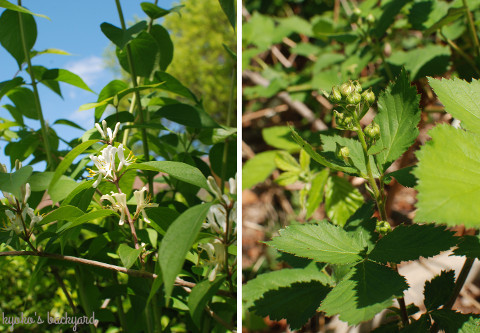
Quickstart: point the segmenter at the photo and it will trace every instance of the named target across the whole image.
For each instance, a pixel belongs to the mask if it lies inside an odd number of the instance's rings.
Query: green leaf
[[[381,16],[376,20],[375,27],[373,28],[371,33],[377,38],[379,39],[383,38],[385,33],[389,27],[393,24],[397,15],[406,4],[411,1],[402,1],[390,0],[388,1],[382,1]]]
[[[136,75],[142,77],[149,77],[153,70],[155,65],[156,57],[158,50],[157,42],[150,34],[144,31],[129,42],[129,47],[131,51],[131,56]],[[130,67],[128,63],[126,48],[117,48],[116,53],[120,64],[123,69],[129,73],[130,73]]]
[[[190,314],[193,320],[197,327],[201,328],[201,322],[204,315],[204,309],[205,307],[216,293],[221,286],[224,280],[224,277],[218,277],[215,281],[211,282],[207,280],[202,281],[195,285],[190,294],[188,298],[188,305]]]
[[[276,169],[275,158],[278,152],[276,151],[266,151],[256,155],[245,163],[242,169],[242,189],[248,189],[253,187],[257,184],[262,182],[271,175],[274,170]]]
[[[56,221],[61,220],[73,220],[85,214],[83,211],[78,208],[74,206],[66,205],[67,206],[62,206],[54,210],[45,216],[43,218],[41,222],[40,221],[40,225],[42,225]]]
[[[209,190],[205,177],[200,170],[195,167],[189,165],[185,163],[172,161],[151,161],[149,162],[140,163],[131,165],[127,168],[130,169],[149,170],[159,172],[163,172],[168,174],[172,177],[177,179],[202,188]]]
[[[362,261],[355,266],[351,271],[327,296],[320,306],[319,310],[324,311],[327,316],[340,315],[340,319],[347,322],[351,325],[356,325],[361,322],[369,320],[382,310],[387,308],[392,305],[394,297],[403,296],[403,291],[409,287],[404,278],[391,268],[368,261]]]
[[[252,309],[254,306],[256,301],[264,297],[264,294],[269,291],[276,290],[287,287],[294,283],[298,283],[316,281],[321,283],[326,286],[332,283],[331,278],[326,274],[316,269],[312,269],[309,267],[304,268],[284,269],[270,272],[259,275],[254,279],[247,282],[242,289],[242,293],[243,305],[245,309]]]
[[[165,71],[173,60],[174,46],[169,33],[165,28],[159,25],[153,25],[149,32],[154,39],[157,43],[159,52],[159,63],[161,71]]]
[[[402,261],[416,260],[421,256],[427,258],[438,254],[449,249],[457,243],[456,237],[453,236],[454,232],[449,231],[443,226],[436,226],[433,224],[414,224],[409,226],[403,225],[399,226],[378,241],[375,247],[369,255],[369,259],[383,263],[393,262],[398,264]]]
[[[297,152],[301,149],[296,142],[292,139],[290,127],[286,126],[275,126],[262,129],[262,136],[265,142],[271,146],[280,149],[285,150],[291,153]]]
[[[130,269],[139,257],[143,250],[143,248],[134,249],[125,244],[120,244],[117,251],[120,258],[124,267],[128,269]]]
[[[478,227],[480,223],[480,206],[477,201],[480,196],[480,179],[477,174],[480,169],[480,156],[478,147],[480,147],[480,137],[473,133],[454,128],[448,125],[438,125],[428,133],[432,138],[416,154],[419,162],[413,172],[418,179],[416,189],[418,193],[417,211],[414,220],[418,222],[431,222],[444,223],[451,226],[463,224],[467,227]]]
[[[98,142],[98,140],[89,140],[82,143],[77,146],[70,151],[64,158],[60,163],[57,168],[50,184],[50,188],[53,188],[54,185],[67,170],[76,158],[94,143]]]
[[[187,104],[178,103],[164,106],[158,111],[154,114],[153,118],[161,117],[180,124],[194,128],[216,128],[221,127],[210,117],[203,109],[192,106]]]
[[[467,332],[471,333],[478,332],[478,328],[480,324],[480,318],[478,315],[466,314],[459,313],[454,310],[446,309],[440,309],[431,312],[430,314],[433,320],[437,323],[440,330],[444,332]]]
[[[58,181],[51,187],[49,189],[49,185],[54,175],[54,172],[42,172],[40,173],[34,173],[28,180],[31,186],[31,191],[44,191],[48,189],[48,193],[53,203],[59,202],[68,196],[79,184],[73,179],[69,177],[62,175]]]
[[[85,129],[78,125],[78,124],[67,119],[58,119],[52,124],[60,124],[70,126],[74,128],[76,128],[80,130],[85,131]]]
[[[122,49],[133,39],[135,35],[146,29],[147,25],[146,21],[140,21],[132,26],[125,30],[124,30],[113,25],[105,22],[100,25],[102,31],[109,40],[113,42],[116,46]]]
[[[26,183],[31,174],[32,174],[33,170],[31,166],[26,166],[21,168],[13,173],[0,173],[0,190],[6,192],[11,193],[15,197],[20,200],[22,199],[21,187]]]
[[[455,284],[455,272],[452,270],[448,271],[442,271],[440,275],[435,276],[431,281],[426,281],[425,284],[424,291],[425,299],[424,303],[427,311],[434,310],[443,305],[450,299],[451,293],[454,288]]]
[[[435,45],[431,44],[421,48],[415,48],[406,52],[400,51],[393,53],[391,57],[388,58],[388,61],[391,65],[400,67],[403,66],[410,74],[413,82],[427,75],[441,75],[446,72],[450,63],[451,52],[449,46]]]
[[[288,171],[290,172],[285,172],[279,175],[275,180],[275,182],[281,186],[287,186],[292,184],[299,180],[299,171],[295,172],[294,172]]]
[[[41,80],[50,80],[63,82],[77,87],[88,91],[93,92],[83,80],[77,75],[65,69],[51,69],[44,72],[42,76]]]
[[[349,159],[351,162],[352,166],[358,170],[356,173],[362,175],[366,178],[368,174],[364,152],[360,141],[355,139],[342,137],[337,135],[332,136],[324,135],[319,135],[322,142],[322,152],[326,157],[326,153],[330,153],[329,155],[331,159],[336,160],[335,163],[339,164],[343,163],[335,154],[338,147],[349,147]],[[373,157],[369,157],[370,166],[373,173],[374,177],[379,178],[379,173],[375,164]]]
[[[413,144],[419,132],[417,125],[420,120],[419,97],[415,86],[411,86],[406,72],[403,69],[402,72],[395,82],[389,85],[385,92],[381,93],[378,99],[378,113],[374,120],[380,127],[380,138],[377,144],[387,148],[376,155],[377,161],[383,167],[382,173]]]
[[[235,0],[219,0],[220,5],[223,11],[227,17],[233,29],[235,29],[236,17],[236,13],[235,8],[236,10]]]
[[[23,7],[15,5],[6,0],[0,0],[0,7],[5,8],[9,10],[15,11],[27,14],[33,15],[44,18],[50,20],[50,18],[44,15],[35,13],[32,12]]]
[[[164,16],[170,13],[170,10],[167,10],[160,7],[152,3],[144,2],[140,3],[142,9],[149,18],[153,20]]]
[[[432,88],[439,99],[445,107],[445,110],[453,116],[461,121],[461,126],[480,135],[480,101],[474,97],[480,93],[480,81],[473,79],[471,83],[458,78],[437,80],[437,79],[429,78],[429,83]]]
[[[286,319],[292,330],[300,329],[315,313],[320,303],[330,290],[330,288],[317,281],[312,281],[308,282],[294,282],[290,285],[274,290],[267,291],[262,298],[255,302],[256,314],[264,316],[269,316],[271,320],[277,320]]]
[[[344,229],[354,237],[360,240],[363,247],[368,248],[368,252],[373,249],[378,239],[378,233],[375,232],[377,219],[373,217],[374,211],[374,202],[370,201],[362,205],[347,221],[344,226]]]
[[[0,82],[0,99],[11,90],[24,83],[23,78],[20,77],[16,77],[11,80]]]
[[[128,85],[124,81],[118,80],[113,80],[106,84],[102,89],[98,96],[97,103],[99,103],[109,99],[118,94],[122,91],[128,89]],[[106,108],[108,103],[97,106],[95,109],[95,121],[98,122]]]
[[[165,292],[167,301],[170,297],[172,292],[175,279],[180,272],[187,254],[198,234],[209,210],[211,205],[209,202],[204,204],[195,206],[188,209],[179,216],[169,227],[160,245],[159,254],[159,260],[165,285]]]
[[[291,225],[279,231],[280,236],[275,237],[267,244],[281,251],[293,254],[300,257],[309,258],[319,262],[323,262],[335,264],[344,264],[357,262],[362,260],[362,252],[364,248],[357,239],[353,237],[340,227],[333,225],[326,221],[322,221],[317,224]]]
[[[209,152],[209,160],[211,168],[216,175],[221,176],[223,171],[225,171],[225,179],[234,178],[237,171],[237,162],[236,141],[228,141],[227,146],[226,161],[224,161],[224,150],[226,142],[218,143],[212,146]]]
[[[424,36],[430,35],[432,33],[446,25],[457,20],[464,15],[465,15],[465,7],[461,7],[459,8],[449,8],[447,14],[441,19],[434,24],[426,30],[424,32]]]
[[[416,184],[417,183],[417,179],[413,174],[412,172],[414,168],[414,166],[410,166],[395,171],[385,175],[384,180],[385,183],[388,184],[392,181],[392,177],[396,179],[398,183],[399,183],[404,186],[407,187],[413,188]]]
[[[157,71],[154,76],[157,81],[163,83],[161,89],[172,92],[181,96],[185,97],[198,103],[198,101],[196,97],[191,90],[190,90],[174,77],[167,73],[162,71]]]
[[[325,211],[330,220],[337,225],[343,226],[348,219],[363,203],[363,196],[356,188],[352,186],[348,180],[335,176],[333,176],[328,179],[325,190]]]
[[[33,93],[30,89],[23,87],[18,87],[9,91],[6,95],[15,105],[18,112],[19,112],[26,117],[38,120],[38,115],[35,102],[35,97]]]
[[[465,256],[469,258],[475,258],[480,259],[480,240],[479,236],[475,235],[476,236],[469,235],[465,235],[461,237],[456,249],[454,250],[454,254],[460,256]]]
[[[325,186],[327,182],[329,174],[329,169],[325,169],[318,173],[312,181],[310,190],[308,192],[308,196],[306,206],[306,219],[310,218],[315,211],[319,206],[323,200],[323,195]]]
[[[285,151],[278,151],[274,159],[276,165],[279,170],[286,171],[297,172],[297,173],[301,172],[301,167],[300,165],[294,157]]]
[[[92,211],[88,213],[84,213],[80,216],[69,222],[64,225],[57,230],[57,233],[61,233],[65,231],[86,223],[91,222],[96,219],[97,219],[109,216],[114,215],[118,216],[118,214],[112,210],[107,209],[104,209],[100,210]]]
[[[24,55],[22,40],[20,32],[19,12],[17,11],[6,9],[0,17],[0,26],[3,26],[0,30],[0,42],[5,49],[14,57],[20,69],[22,63],[25,61],[25,53]],[[37,35],[37,30],[35,21],[32,15],[21,13],[23,24],[25,37],[26,49],[31,50],[35,43]]]
[[[293,128],[291,128],[292,136],[295,142],[303,149],[308,153],[308,155],[320,164],[335,170],[341,171],[350,174],[357,174],[357,169],[353,167],[344,165],[338,164],[334,161],[330,159],[328,155],[326,156],[320,153],[317,153],[313,148],[313,147],[297,134]]]

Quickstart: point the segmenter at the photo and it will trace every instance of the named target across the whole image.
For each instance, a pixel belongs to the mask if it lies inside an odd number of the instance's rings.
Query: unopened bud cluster
[[[372,27],[375,23],[376,20],[374,16],[370,13],[366,16],[364,16],[361,9],[357,7],[355,8],[354,8],[351,15],[350,16],[350,22],[362,25],[364,21],[366,22],[369,27]]]
[[[333,87],[331,92],[328,96],[330,102],[334,104],[345,105],[357,105],[363,102],[364,103],[370,105],[375,102],[375,95],[370,88],[364,92],[359,81],[355,80],[344,83],[342,85]]]
[[[388,234],[392,229],[388,221],[377,221],[376,226],[376,230],[379,234],[384,235]]]

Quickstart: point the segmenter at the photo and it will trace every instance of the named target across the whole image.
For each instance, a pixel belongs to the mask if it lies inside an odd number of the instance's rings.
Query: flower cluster
[[[102,150],[99,156],[90,155],[89,157],[94,163],[97,170],[88,169],[90,178],[98,175],[98,179],[94,182],[93,187],[96,188],[100,183],[103,178],[113,181],[117,180],[116,173],[120,171],[124,166],[128,166],[136,161],[131,151],[129,155],[125,159],[123,144],[119,144],[117,148],[112,145],[118,132],[120,123],[117,123],[113,132],[111,129],[106,127],[105,121],[103,121],[104,131],[97,122],[96,126],[97,130],[101,133],[102,137],[106,138],[105,132],[107,133],[109,142],[108,146]],[[119,161],[118,167],[116,167],[116,155]]]
[[[226,262],[226,253],[225,246],[230,243],[235,244],[235,239],[231,243],[231,238],[235,237],[237,230],[237,220],[236,213],[237,209],[236,194],[236,177],[229,179],[229,194],[223,194],[214,179],[211,175],[207,180],[208,185],[211,191],[219,202],[211,206],[207,215],[206,221],[202,228],[209,229],[218,236],[210,242],[198,245],[200,249],[207,253],[209,259],[204,262],[209,268],[208,280],[212,281],[215,280],[218,271],[223,269]]]
[[[5,210],[5,214],[10,221],[10,225],[6,227],[6,230],[13,230],[16,234],[28,233],[27,229],[30,230],[34,227],[34,225],[42,220],[41,216],[35,214],[34,210],[29,206],[27,202],[31,194],[31,188],[28,182],[21,187],[21,198],[17,198],[10,193],[2,191],[3,196],[8,200],[9,208]],[[7,172],[6,166],[0,163],[0,172],[5,173]],[[17,160],[16,165],[17,170],[21,168],[21,163]],[[27,223],[27,217],[30,217],[30,224]]]

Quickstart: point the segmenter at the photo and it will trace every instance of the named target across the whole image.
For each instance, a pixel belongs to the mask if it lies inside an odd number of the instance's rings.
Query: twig
[[[319,130],[327,130],[328,126],[319,119],[317,119],[314,113],[303,103],[299,101],[294,101],[287,92],[284,91],[277,94],[277,97],[296,111],[303,117],[313,124],[314,129]],[[270,85],[270,82],[259,74],[248,70],[244,70],[242,76],[250,80],[257,85],[260,85],[266,87]]]

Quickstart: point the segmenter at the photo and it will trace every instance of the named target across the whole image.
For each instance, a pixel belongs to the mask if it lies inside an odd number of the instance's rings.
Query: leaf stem
[[[480,45],[478,37],[476,31],[472,13],[469,8],[466,0],[463,0],[463,5],[464,5],[468,23],[468,27],[470,32],[472,36],[472,40],[474,45],[474,56],[478,56],[480,48]]]
[[[28,67],[28,72],[30,76],[34,95],[34,101],[37,114],[41,124],[42,137],[45,148],[45,152],[47,157],[47,169],[54,170],[53,160],[52,159],[50,147],[48,139],[48,131],[46,123],[43,114],[38,91],[37,84],[34,73],[33,73],[30,55],[30,51],[27,47],[25,35],[25,31],[22,13],[18,12],[20,33],[21,37],[23,50],[24,52]],[[18,0],[18,5],[22,6],[21,0]]]
[[[133,61],[133,58],[130,46],[128,43],[125,47],[126,49],[127,59],[130,71],[131,79],[133,87],[136,88],[138,87],[137,81],[137,77]],[[137,105],[138,115],[140,120],[140,124],[143,125],[144,123],[144,112],[141,102],[141,97],[137,88],[134,92],[136,98],[135,99]],[[144,157],[147,162],[150,161],[148,142],[147,134],[146,130],[143,126],[141,129],[142,135],[142,140],[144,152]],[[115,0],[120,21],[122,30],[127,31],[126,26],[120,2],[120,0]],[[146,173],[148,181],[149,188],[149,192],[153,194],[153,176],[151,172],[147,171]]]
[[[451,309],[455,302],[461,290],[472,267],[475,260],[475,258],[466,258],[465,262],[457,279],[453,290],[451,296],[448,301],[444,306],[443,309]]]

